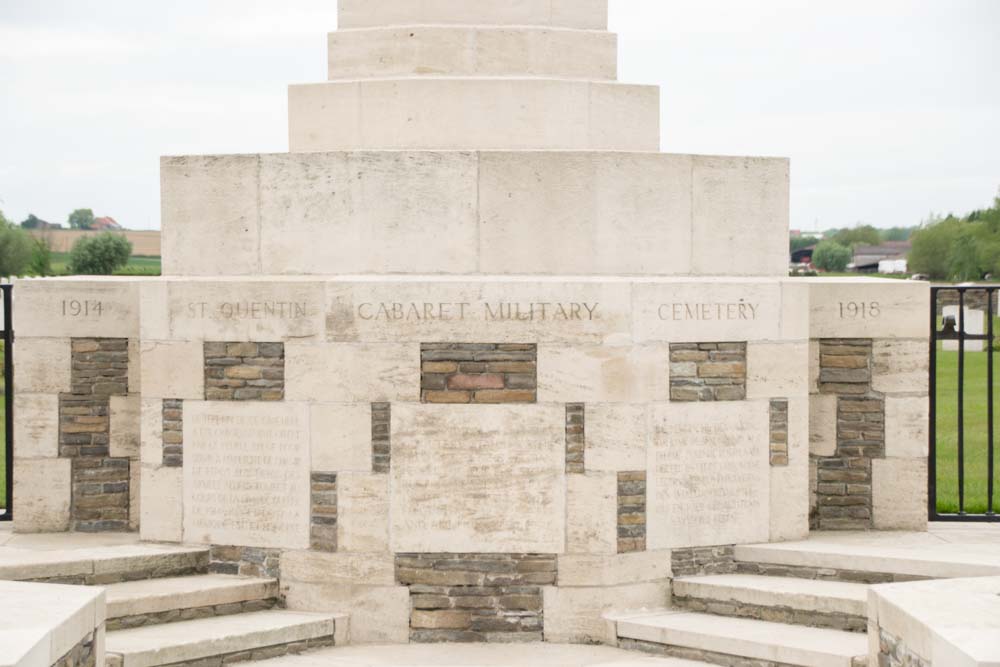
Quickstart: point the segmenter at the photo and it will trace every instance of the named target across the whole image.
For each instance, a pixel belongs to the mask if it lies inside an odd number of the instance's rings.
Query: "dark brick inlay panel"
[[[204,342],[205,400],[232,401],[280,401],[284,399],[285,374],[284,370],[285,352],[283,343],[219,342]]]
[[[670,345],[670,400],[680,402],[733,401],[741,401],[746,399],[747,346],[745,342],[732,343],[679,343]]]
[[[410,640],[416,642],[489,642],[542,641],[544,625],[542,587],[555,585],[557,577],[557,563],[555,555],[510,554],[396,554],[396,576],[398,583],[409,586],[411,603]]]
[[[565,438],[566,454],[566,474],[585,474],[585,404],[566,404]]]
[[[820,341],[820,365],[819,392],[837,395],[836,453],[829,457],[816,457],[817,479],[817,506],[811,521],[813,528],[828,530],[864,530],[872,527],[872,460],[885,457],[885,403],[883,395],[872,389],[873,344],[871,340],[835,339]]]
[[[680,549],[671,550],[671,559],[672,573],[674,577],[698,576],[722,574],[734,574],[737,570],[734,546],[711,546]]]
[[[789,402],[785,399],[776,399],[770,401],[770,463],[772,467],[785,467],[789,465],[788,443],[789,413]]]
[[[311,504],[310,545],[313,550],[333,552],[337,551],[337,527],[338,519],[337,496],[337,473],[313,472],[311,476]]]
[[[162,453],[163,465],[167,467],[182,467],[183,463],[183,401],[179,399],[165,399],[162,403],[162,435],[163,449]]]
[[[208,569],[209,573],[240,575],[245,576],[278,578],[280,574],[280,549],[272,549],[252,547],[211,545],[209,553],[209,565]]]
[[[537,399],[537,344],[423,343],[421,347],[421,401],[427,403],[535,403]]]
[[[128,458],[110,458],[110,397],[128,394],[128,339],[90,338],[73,338],[71,342],[71,393],[59,395],[59,456],[72,459],[72,480],[70,516],[73,530],[84,532],[127,531],[129,527],[130,481],[130,463]]]
[[[376,473],[388,473],[391,465],[391,403],[372,403],[371,408],[372,452],[372,470]]]
[[[646,508],[647,478],[645,470],[632,472],[619,472],[617,476],[617,498],[618,504],[617,533],[618,553],[640,552],[646,550]]]

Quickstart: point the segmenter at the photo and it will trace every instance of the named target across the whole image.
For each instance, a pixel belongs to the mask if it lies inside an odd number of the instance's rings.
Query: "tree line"
[[[54,276],[52,251],[46,239],[32,236],[26,230],[38,228],[41,221],[33,214],[19,225],[12,222],[0,210],[0,276]],[[94,275],[110,275],[127,264],[132,252],[132,244],[122,235],[109,232],[79,239],[71,248],[66,273],[71,274]],[[94,217],[91,209],[79,209],[68,216],[70,227],[77,229],[90,229]],[[87,222],[87,212],[91,223],[85,227],[79,226]]]
[[[886,229],[879,229],[871,225],[861,225],[857,227],[833,229],[823,233],[822,238],[815,236],[801,236],[790,239],[790,249],[791,253],[816,245],[812,255],[812,264],[824,272],[845,272],[853,259],[854,247],[868,245],[880,245],[887,242],[909,240],[917,228],[897,227]]]

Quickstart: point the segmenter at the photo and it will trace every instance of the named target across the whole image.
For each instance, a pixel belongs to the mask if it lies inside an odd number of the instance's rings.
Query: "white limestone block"
[[[141,519],[141,481],[142,473],[141,466],[137,460],[130,461],[129,474],[129,530],[134,531],[139,530]]]
[[[674,403],[654,405],[654,443],[650,449],[647,510],[648,533],[647,544],[650,549],[662,549],[768,541],[770,526],[769,402]]]
[[[204,341],[166,340],[144,340],[139,344],[141,361],[141,394],[146,398],[183,399],[203,399],[205,395],[204,382]]]
[[[607,32],[554,29],[522,26],[505,28],[497,27],[424,25],[339,31],[328,34],[329,80],[425,76],[524,76],[600,80],[614,80],[617,72],[617,41],[615,35]]]
[[[140,314],[140,341],[162,341],[170,338],[170,332],[168,310],[168,282],[162,278],[154,282],[143,282],[139,284]],[[207,258],[210,252],[214,252],[214,248],[199,248],[199,257]],[[173,228],[176,224],[161,230],[161,238],[173,233]],[[217,257],[224,257],[220,253]]]
[[[163,275],[212,275],[216,272],[213,263],[204,261],[202,254],[210,250],[210,256],[224,257],[227,264],[226,274],[247,275],[260,271],[259,242],[260,226],[258,193],[259,155],[232,155],[226,156],[161,157],[161,213]]]
[[[338,473],[337,482],[337,547],[339,551],[350,552],[389,552],[389,476],[384,474],[345,472]]]
[[[929,449],[929,399],[925,397],[903,397],[887,396],[885,400],[885,455],[889,458],[927,458]]]
[[[143,466],[156,467],[162,466],[163,456],[162,426],[163,422],[163,399],[153,399],[142,397],[140,405],[140,459]]]
[[[657,87],[564,79],[427,77],[293,85],[289,87],[289,140],[292,153],[362,149],[536,149],[652,151],[659,150],[659,92]]]
[[[638,584],[607,587],[543,587],[543,597],[546,641],[558,643],[586,643],[603,642],[608,639],[603,614],[613,611],[663,608],[670,604],[670,582],[652,582]]]
[[[608,555],[578,554],[564,554],[558,556],[558,582],[559,586],[579,587],[612,586],[650,582],[664,581],[671,577],[671,560],[669,551],[644,551],[631,553]]]
[[[698,274],[754,275],[787,276],[788,255],[787,248],[789,213],[789,162],[784,158],[694,157],[692,203],[694,215],[692,268]],[[733,235],[738,230],[742,248],[723,254],[718,253],[721,247],[731,247]]]
[[[395,586],[394,556],[390,553],[357,553],[306,551],[293,551],[282,551],[280,567],[282,574],[282,582],[290,581],[300,583],[355,584],[377,586]]]
[[[285,577],[283,571],[282,584],[287,606],[290,610],[343,613],[349,616],[351,642],[357,644],[404,644],[409,642],[410,603],[408,586],[375,586],[346,583],[304,582]]]
[[[809,348],[808,342],[804,341],[781,343],[749,343],[747,351],[747,398],[751,400],[762,398],[785,398],[808,396],[808,380]]]
[[[872,386],[876,392],[926,395],[929,389],[929,343],[925,340],[875,340],[873,346],[873,361]]]
[[[782,282],[782,310],[781,321],[782,339],[796,341],[806,341],[810,339],[810,311],[805,305],[809,303],[810,293],[810,286],[806,283],[802,282],[797,279],[790,279]]]
[[[787,466],[774,466],[770,468],[770,542],[805,539],[809,532],[810,479],[809,474],[810,452],[809,427],[809,414],[810,398],[803,396],[789,399],[788,449],[789,462]]]
[[[810,284],[811,338],[925,338],[929,335],[930,289],[926,282],[862,278],[824,278],[820,279],[802,279]]]
[[[372,434],[371,407],[369,403],[336,404],[326,403],[310,404],[310,416],[311,470],[318,472],[372,472]]]
[[[566,553],[579,554],[615,554],[617,550],[617,473],[603,473],[571,474],[566,476]]]
[[[58,396],[53,394],[30,394],[17,391],[14,396],[14,434],[15,456],[19,458],[56,458],[59,454],[59,405]]]
[[[184,505],[183,482],[183,469],[179,467],[155,467],[143,464],[141,468],[140,493],[140,534],[143,540],[169,542],[183,542],[183,521]]]
[[[682,343],[738,342],[745,341],[781,341],[782,284],[777,280],[757,279],[707,279],[696,281],[666,279],[659,281],[637,281],[633,288],[634,336],[637,342],[656,341]]]
[[[691,268],[691,156],[631,153],[485,152],[480,155],[480,234],[481,270],[486,273],[621,274],[687,274]]]
[[[837,423],[838,399],[837,395],[821,394],[812,394],[809,400],[809,425],[810,453],[815,456],[835,456],[837,447]]]
[[[249,341],[274,342],[292,338],[299,340],[322,338],[325,326],[324,304],[325,298],[323,283],[294,280],[201,281],[189,280],[174,280],[169,283],[168,312],[171,339],[222,341]]]
[[[49,394],[68,393],[71,389],[71,343],[69,338],[39,338],[18,335],[13,351],[16,374],[16,393],[45,393]]]
[[[669,400],[669,347],[662,345],[649,345],[629,347],[565,346],[544,345],[539,347],[538,372],[538,398],[540,402],[629,403]]]
[[[27,533],[48,532],[62,532],[68,530],[70,517],[71,487],[71,459],[14,459],[14,486],[13,490],[14,504],[17,510],[14,516],[14,531]]]
[[[439,24],[502,25],[532,25],[601,30],[607,28],[608,8],[607,0],[507,0],[501,3],[494,0],[382,0],[375,2],[368,0],[340,0],[338,7],[338,26],[341,30],[377,26]]]
[[[809,344],[809,390],[810,394],[816,394],[819,390],[819,379],[821,371],[820,362],[820,356],[821,342],[817,339],[810,339]]]
[[[344,274],[378,272],[469,273],[477,271],[477,157],[474,153],[400,152],[395,151],[267,155],[261,156],[260,189],[260,235],[262,272],[266,274]],[[428,224],[432,224],[437,242],[428,242]]]
[[[606,471],[610,472],[644,470],[646,466],[647,449],[650,441],[651,428],[647,405],[608,404],[590,403],[585,406],[585,462],[586,470],[595,472]]]
[[[878,530],[910,530],[923,531],[927,530],[928,514],[928,504],[927,463],[926,459],[908,459],[887,458],[872,460],[872,493],[874,526]]]
[[[44,280],[28,279],[16,281],[17,332],[19,343],[22,337],[98,337],[133,338],[138,335],[139,310],[137,281],[126,278],[100,279],[74,277],[70,278]]]
[[[306,548],[309,544],[310,489],[309,440],[309,408],[305,403],[227,402],[185,401],[183,420],[184,458],[184,541],[193,543],[280,548]]]
[[[392,281],[332,282],[327,285],[327,336],[330,341],[399,343],[487,341],[493,343],[627,343],[631,337],[631,288],[626,281],[569,281],[564,278],[540,280],[498,280],[484,277],[455,280],[444,278],[434,280],[422,277]]]
[[[560,553],[565,545],[565,410],[563,405],[399,405],[392,406],[392,463],[390,475],[391,543],[393,552],[538,553]]]
[[[140,455],[140,397],[137,393],[124,396],[111,396],[109,400],[109,434],[110,456],[117,458],[125,458],[138,459]]]
[[[285,344],[285,399],[315,402],[368,403],[377,402],[418,401],[420,396],[420,345],[406,344],[314,344],[291,341]]]

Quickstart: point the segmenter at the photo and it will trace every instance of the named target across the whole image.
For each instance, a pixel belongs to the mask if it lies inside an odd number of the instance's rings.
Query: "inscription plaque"
[[[308,407],[304,405],[247,403],[243,404],[186,401],[184,419],[184,540],[199,543],[276,548],[308,548],[310,496]]]
[[[678,404],[659,407],[655,419],[654,441],[650,453],[650,472],[648,492],[648,537],[650,549],[733,544],[767,541],[769,536],[769,407],[767,403],[747,403]]]

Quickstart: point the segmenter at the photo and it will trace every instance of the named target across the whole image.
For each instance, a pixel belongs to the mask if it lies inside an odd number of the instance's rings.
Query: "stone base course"
[[[786,607],[779,607],[743,604],[737,602],[686,597],[674,595],[672,599],[675,607],[681,607],[691,611],[725,616],[747,618],[782,623],[863,633],[867,631],[867,617],[853,616],[846,614],[799,610]]]
[[[537,344],[471,343],[423,343],[421,347],[421,401],[427,403],[535,403],[537,399]]]
[[[821,568],[806,566],[796,566],[780,564],[741,562],[735,562],[735,573],[769,576],[778,576],[841,582],[873,584],[896,583],[925,580],[925,577],[879,572],[864,571],[845,569]]]
[[[397,583],[409,586],[411,603],[410,640],[414,642],[522,642],[543,640],[544,610],[542,587],[556,585],[557,564],[555,555],[499,554],[400,554],[394,559]]]
[[[280,550],[263,548],[235,546],[225,546],[213,545],[210,549],[210,559],[208,571],[217,574],[225,574],[245,576],[279,578],[280,574]]]
[[[618,646],[623,649],[637,651],[654,655],[663,656],[687,660],[705,662],[724,667],[800,667],[795,665],[764,660],[760,660],[684,647],[665,645],[646,641],[630,639],[619,639]],[[851,667],[866,667],[864,663],[859,663]]]
[[[734,574],[737,570],[733,546],[718,546],[714,547],[699,547],[671,550],[671,572],[674,577],[680,577],[723,574]]]
[[[265,599],[172,610],[162,612],[136,615],[117,618],[107,620],[107,630],[112,631],[126,629],[213,617],[268,610],[280,607],[280,601],[276,598]]]

